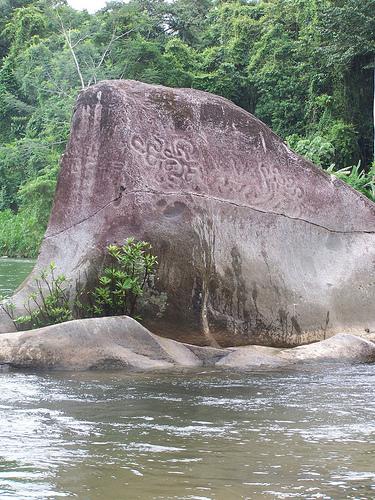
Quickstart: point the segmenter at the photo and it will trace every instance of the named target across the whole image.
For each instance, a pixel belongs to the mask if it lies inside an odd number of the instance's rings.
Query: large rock
[[[103,318],[76,320],[26,332],[9,333],[0,335],[0,369],[5,366],[22,369],[86,370],[93,369],[121,369],[129,371],[138,371],[195,368],[205,366],[241,370],[290,367],[299,364],[322,362],[337,362],[364,363],[375,362],[375,343],[350,335],[336,335],[330,339],[313,344],[289,349],[260,346],[249,346],[221,349],[184,344],[152,334],[136,321],[128,317],[109,317]]]
[[[130,370],[152,370],[180,367],[195,367],[203,364],[199,357],[181,343],[154,335],[133,319],[128,317],[112,317],[108,318],[77,320],[30,331],[4,334],[0,336],[0,364],[4,364],[19,368],[44,369],[76,370],[101,369],[106,368],[111,369],[120,368]]]
[[[225,99],[192,89],[173,89],[130,81],[104,81],[80,94],[73,118],[71,137],[62,164],[53,211],[35,272],[39,271],[54,260],[61,271],[71,277],[82,276],[108,243],[121,242],[129,236],[151,241],[160,261],[158,289],[167,294],[167,306],[161,318],[155,319],[155,309],[143,311],[144,323],[156,333],[192,343],[228,346],[254,343],[277,346],[297,345],[327,337],[340,331],[360,332],[367,328],[374,329],[375,237],[375,205],[354,190],[295,154],[263,123]],[[31,278],[14,297],[17,312],[22,312],[22,304],[34,286]],[[2,332],[9,330],[11,325],[3,314]]]

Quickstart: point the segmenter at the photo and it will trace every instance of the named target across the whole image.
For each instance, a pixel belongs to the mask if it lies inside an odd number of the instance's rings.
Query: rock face
[[[29,369],[79,370],[100,369],[122,369],[130,371],[140,371],[183,368],[193,368],[207,366],[231,369],[247,370],[263,368],[282,368],[314,362],[335,362],[364,363],[375,362],[375,343],[350,335],[341,334],[324,341],[304,346],[288,349],[254,346],[220,349],[209,347],[202,347],[181,343],[154,335],[137,322],[129,317],[110,317],[106,318],[78,320],[25,332],[11,333],[0,335],[0,367],[9,366],[16,368]]]
[[[200,345],[230,345],[259,344],[275,346],[297,345],[324,338],[341,331],[358,332],[374,328],[375,268],[375,205],[349,187],[295,154],[263,123],[225,99],[192,89],[173,89],[130,81],[104,81],[79,94],[73,118],[71,136],[62,164],[53,211],[35,272],[39,272],[53,260],[61,271],[73,278],[90,266],[108,243],[121,242],[129,236],[150,241],[160,261],[158,289],[167,294],[167,306],[161,318],[155,319],[155,310],[142,311],[146,326],[158,334]],[[15,296],[14,301],[19,312],[33,285],[31,278]],[[0,331],[10,331],[11,325],[4,314],[0,320]]]

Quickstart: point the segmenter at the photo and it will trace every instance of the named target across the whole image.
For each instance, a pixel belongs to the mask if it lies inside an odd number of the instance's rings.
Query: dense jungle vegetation
[[[372,120],[373,79],[375,51],[375,0],[225,0],[133,0],[128,3],[109,2],[106,8],[93,15],[70,8],[64,0],[0,0],[0,256],[36,256],[48,219],[61,156],[67,140],[74,101],[80,90],[102,79],[123,78],[179,87],[192,87],[225,96],[263,120],[295,150],[323,168],[333,171],[360,163],[359,167],[338,173],[367,195],[372,196],[373,125]]]

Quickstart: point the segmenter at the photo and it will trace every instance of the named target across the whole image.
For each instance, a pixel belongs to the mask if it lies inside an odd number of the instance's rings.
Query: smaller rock
[[[363,338],[349,334],[338,334],[328,339],[311,344],[302,346],[287,350],[283,350],[280,354],[283,359],[299,362],[332,361],[338,362],[361,363],[368,363],[375,362],[375,344],[372,342]]]
[[[359,335],[358,336],[372,342],[375,342],[375,331],[366,330],[363,334]]]
[[[243,347],[228,349],[229,353],[217,362],[216,361],[216,366],[239,369],[268,368],[273,368],[290,366],[291,362],[280,357],[280,349],[268,347],[251,345]]]
[[[26,332],[9,333],[0,335],[0,369],[17,368],[74,370],[103,369],[125,369],[129,371],[141,371],[189,367],[212,366],[235,369],[282,368],[304,363],[324,361],[366,363],[375,361],[375,343],[352,335],[341,334],[317,343],[289,349],[284,349],[252,345],[244,347],[221,349],[184,344],[154,335],[132,318],[123,316],[119,317],[96,318],[72,321]]]
[[[97,318],[72,321],[26,332],[19,332],[0,335],[0,364],[4,363],[17,368],[75,370],[104,369],[151,370],[179,367],[194,367],[203,365],[201,360],[189,349],[185,345],[172,340],[161,338],[151,333],[136,321],[129,317],[120,317]]]
[[[230,353],[217,362],[215,365],[228,368],[249,369],[264,367],[284,367],[303,363],[322,362],[370,363],[375,361],[375,343],[365,339],[349,334],[337,334],[329,339],[311,344],[288,349],[283,349],[258,346],[250,346],[233,348]]]
[[[211,366],[228,354],[228,349],[217,348],[208,346],[204,347],[194,345],[190,344],[184,344],[188,349],[194,353],[203,364],[203,365],[207,366],[207,365]]]

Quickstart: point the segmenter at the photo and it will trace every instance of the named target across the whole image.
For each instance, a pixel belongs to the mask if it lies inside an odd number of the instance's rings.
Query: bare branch
[[[44,88],[44,92],[49,93],[56,94],[56,93],[61,96],[62,95],[64,95],[66,97],[70,96],[69,95],[63,88],[58,85],[54,79],[52,75],[48,69],[46,69],[46,73],[48,77],[50,84],[52,84],[55,89],[56,90],[48,89]]]
[[[133,28],[116,36],[114,31],[108,44],[102,54],[99,61],[96,66],[93,64],[94,67],[92,75],[86,86],[81,69],[80,63],[74,49],[81,43],[93,34],[87,34],[81,37],[73,43],[72,40],[71,31],[68,29],[66,29],[62,19],[58,12],[56,12],[61,26],[61,32],[65,39],[67,45],[71,53],[76,69],[78,75],[80,80],[82,91],[88,87],[97,82],[97,72],[103,64],[113,45],[116,41],[128,35],[136,30],[136,28]]]
[[[65,27],[63,30],[63,34],[67,43],[73,58],[76,68],[81,84],[82,91],[86,87],[84,81],[83,77],[78,60],[73,47],[71,43],[71,38],[70,33],[66,32]]]
[[[101,57],[96,67],[95,68],[95,72],[92,76],[89,82],[88,86],[90,86],[94,79],[96,83],[96,73],[100,68],[104,62],[105,59],[110,51],[113,44],[114,43],[118,40],[128,35],[132,32],[137,28],[133,28],[117,36],[113,33],[111,39],[108,44]]]
[[[63,35],[70,51],[72,55],[73,59],[81,84],[82,91],[86,88],[78,59],[75,53],[74,48],[77,44],[73,45],[72,43],[70,30],[66,30],[62,19],[58,12],[57,11],[57,15],[60,21],[62,32]]]
[[[73,44],[72,45],[73,49],[74,48],[80,44],[82,42],[91,36],[92,36],[92,33],[88,33],[90,34],[85,35],[80,38]]]

